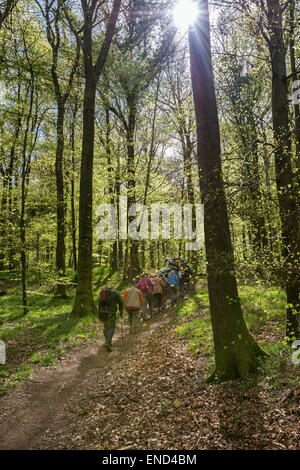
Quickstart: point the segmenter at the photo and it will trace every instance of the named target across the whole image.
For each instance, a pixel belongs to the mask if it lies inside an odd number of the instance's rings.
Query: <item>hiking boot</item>
[[[107,344],[105,344],[105,348],[106,348],[108,352],[112,352],[112,348],[111,345]]]

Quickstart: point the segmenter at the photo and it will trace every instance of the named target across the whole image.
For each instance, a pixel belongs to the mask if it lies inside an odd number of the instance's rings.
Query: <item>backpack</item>
[[[106,312],[106,308],[109,304],[109,301],[111,297],[111,289],[103,289],[100,293],[99,307],[98,312],[99,319],[104,322],[105,321],[106,321],[108,317],[108,313]]]
[[[145,293],[148,293],[149,291],[150,285],[148,283],[147,279],[145,278],[140,281],[140,290]]]
[[[100,293],[100,304],[105,305],[107,305],[111,297],[111,289],[103,289]]]

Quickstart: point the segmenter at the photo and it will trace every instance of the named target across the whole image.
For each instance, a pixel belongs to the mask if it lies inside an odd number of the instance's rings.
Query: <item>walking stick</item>
[[[123,326],[123,316],[120,316],[121,326],[121,330],[122,344],[123,349],[124,347],[124,341]]]

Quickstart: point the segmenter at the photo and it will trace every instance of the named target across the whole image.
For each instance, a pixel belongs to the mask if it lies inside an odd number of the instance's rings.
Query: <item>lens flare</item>
[[[174,21],[176,25],[179,29],[186,29],[193,24],[197,17],[199,13],[198,5],[195,1],[191,0],[179,0],[174,9],[173,14]]]

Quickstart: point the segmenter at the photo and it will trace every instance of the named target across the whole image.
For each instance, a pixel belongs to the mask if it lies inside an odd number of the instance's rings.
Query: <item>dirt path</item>
[[[25,382],[8,396],[0,400],[0,449],[28,449],[109,450],[152,449],[187,450],[195,449],[222,450],[246,450],[299,449],[299,410],[294,392],[289,387],[288,383],[283,380],[274,388],[269,386],[268,377],[249,378],[249,383],[236,381],[215,386],[206,384],[204,379],[208,371],[209,354],[204,352],[192,357],[188,352],[185,342],[178,339],[175,326],[181,321],[171,311],[144,325],[139,325],[139,334],[130,336],[126,327],[123,346],[119,329],[114,339],[114,351],[109,355],[102,344],[92,344],[75,349],[62,360],[57,370],[37,368],[33,382]]]
[[[124,324],[124,342],[122,340],[120,327],[118,328],[114,337],[114,346],[112,354],[106,352],[102,336],[99,342],[77,348],[67,354],[55,369],[45,368],[46,369],[36,368],[33,382],[24,382],[8,396],[0,399],[0,450],[9,449],[27,449],[33,446],[36,442],[51,425],[73,396],[77,396],[84,392],[83,384],[90,371],[97,370],[98,372],[106,367],[111,367],[114,363],[124,359],[124,355],[139,343],[143,342],[145,337],[152,331],[173,320],[170,313],[149,322],[146,327],[141,325],[139,329],[139,334],[134,336],[129,335],[129,327]]]

